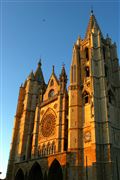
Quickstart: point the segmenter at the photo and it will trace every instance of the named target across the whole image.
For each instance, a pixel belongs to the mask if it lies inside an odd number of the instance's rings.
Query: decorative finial
[[[52,72],[54,75],[54,64],[52,67]]]
[[[38,63],[38,66],[41,66],[42,65],[41,60],[41,58]]]
[[[79,46],[80,46],[81,38],[79,34],[77,41],[76,40],[76,44]]]
[[[91,17],[93,14],[93,6],[91,6]]]

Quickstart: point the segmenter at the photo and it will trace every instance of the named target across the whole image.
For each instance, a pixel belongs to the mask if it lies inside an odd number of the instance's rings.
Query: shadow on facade
[[[19,168],[15,176],[14,180],[63,180],[63,175],[62,168],[59,162],[55,159],[52,163],[48,171],[48,174],[45,170],[44,174],[42,173],[41,166],[40,167],[39,163],[35,162],[28,173],[28,174],[25,173],[24,175],[24,171],[20,168],[20,170]]]

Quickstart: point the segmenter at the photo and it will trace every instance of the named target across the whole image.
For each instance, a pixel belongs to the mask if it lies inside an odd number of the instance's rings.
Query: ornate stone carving
[[[55,109],[59,106],[58,105],[56,102],[54,105],[54,109]]]
[[[87,142],[91,141],[91,133],[92,132],[89,131],[85,132],[84,137],[84,141]]]

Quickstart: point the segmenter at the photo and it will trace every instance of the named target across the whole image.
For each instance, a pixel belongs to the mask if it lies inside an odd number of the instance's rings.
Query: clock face
[[[91,140],[91,132],[89,131],[85,133],[84,138],[85,142],[87,142]]]
[[[42,134],[44,137],[48,137],[54,134],[55,132],[56,120],[55,116],[51,113],[49,114],[48,114],[44,117],[43,118],[41,122],[41,130]]]

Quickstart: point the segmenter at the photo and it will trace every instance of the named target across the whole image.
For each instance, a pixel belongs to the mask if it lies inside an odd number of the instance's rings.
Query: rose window
[[[49,136],[54,134],[55,130],[56,120],[55,116],[51,113],[52,114],[48,114],[44,117],[43,118],[41,122],[41,131],[43,136],[45,137],[49,137]]]

